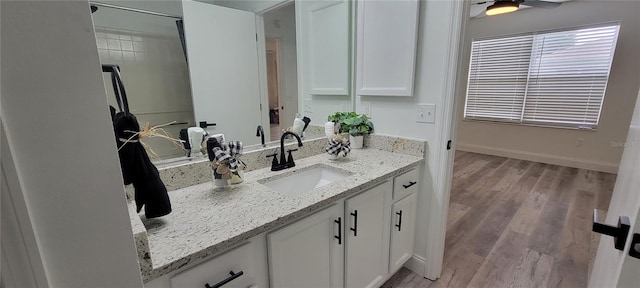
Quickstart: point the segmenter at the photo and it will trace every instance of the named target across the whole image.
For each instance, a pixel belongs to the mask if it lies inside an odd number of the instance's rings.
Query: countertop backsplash
[[[212,180],[210,162],[205,158],[195,159],[188,163],[178,165],[159,169],[160,176],[169,191],[175,190],[206,182]],[[377,134],[370,134],[365,137],[365,148],[375,149],[407,155],[419,157],[424,157],[424,152],[426,149],[426,142],[421,140]],[[246,172],[271,166],[272,159],[266,156],[275,153],[280,153],[279,146],[251,151],[243,155],[239,158],[247,164]],[[305,140],[303,147],[297,147],[296,142],[291,142],[285,145],[285,150],[298,148],[298,151],[293,152],[294,160],[325,153],[325,148],[328,141],[324,138],[319,139]],[[129,201],[133,200],[134,189],[130,185],[126,187],[127,197]]]

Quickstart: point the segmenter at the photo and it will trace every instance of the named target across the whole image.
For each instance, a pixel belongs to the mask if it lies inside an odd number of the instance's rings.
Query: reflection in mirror
[[[177,138],[180,129],[193,126],[194,120],[188,67],[176,24],[175,18],[140,13],[101,5],[92,15],[95,27],[98,50],[101,64],[114,64],[119,65],[127,93],[130,109],[142,126],[146,123],[152,126],[176,121],[170,126],[164,127],[165,131]],[[155,154],[162,159],[184,156],[184,151],[168,141],[157,138],[146,138],[145,142]],[[108,96],[108,104],[117,108],[110,77],[106,72],[103,76]]]
[[[120,65],[132,113],[137,116],[140,123],[154,125],[176,122],[164,129],[176,139],[181,129],[199,126],[202,121],[214,125],[204,127],[209,134],[225,134],[226,140],[239,140],[244,143],[246,151],[262,147],[260,137],[256,136],[257,125],[261,126],[265,133],[265,141],[278,140],[282,130],[292,127],[297,115],[311,117],[311,124],[305,132],[305,140],[324,136],[322,125],[328,114],[338,111],[351,111],[350,82],[351,21],[350,2],[345,0],[315,1],[219,1],[213,0],[191,1],[126,1],[105,0],[107,5],[95,3],[99,9],[92,14],[96,31],[97,43],[102,64],[115,64]],[[185,157],[185,151],[162,139],[143,139],[164,163]],[[116,107],[110,80],[105,74],[105,84],[111,105]],[[177,25],[176,20],[183,20],[183,26]]]
[[[266,68],[268,93],[269,114],[270,132],[272,141],[280,139],[281,131],[293,125],[297,112],[298,102],[297,59],[296,46],[295,3],[291,2],[283,7],[278,8],[263,14],[266,55]]]

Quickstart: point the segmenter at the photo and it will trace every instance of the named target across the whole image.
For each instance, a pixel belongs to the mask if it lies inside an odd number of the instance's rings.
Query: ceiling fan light
[[[507,13],[516,11],[519,7],[519,4],[515,2],[509,1],[496,1],[493,5],[489,6],[486,11],[486,15],[490,16],[495,15]]]

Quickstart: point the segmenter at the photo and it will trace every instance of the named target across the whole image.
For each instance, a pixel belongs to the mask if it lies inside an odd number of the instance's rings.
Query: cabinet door
[[[414,74],[416,59],[416,52],[418,24],[418,14],[419,0],[392,1],[388,0],[380,1],[357,1],[358,8],[357,35],[356,93],[363,96],[413,96]]]
[[[271,287],[293,288],[314,287],[343,287],[344,251],[343,245],[344,237],[343,229],[344,223],[342,202],[341,202],[268,235],[269,262]]]
[[[260,263],[255,263],[257,259],[252,259],[252,246],[248,243],[205,262],[183,272],[171,277],[170,282],[172,288],[186,287],[205,287],[205,285],[215,286],[216,284],[229,281],[227,285],[231,287],[248,287],[256,284],[253,266]]]
[[[416,211],[416,194],[414,193],[396,202],[392,208],[392,213],[390,261],[390,267],[389,272],[393,273],[403,265],[413,255]]]
[[[345,228],[346,235],[346,266],[345,275],[346,287],[378,287],[388,273],[387,267],[389,246],[387,229],[389,220],[388,213],[385,213],[385,203],[390,203],[392,188],[392,182],[388,181],[380,185],[347,200],[345,214],[347,224]]]

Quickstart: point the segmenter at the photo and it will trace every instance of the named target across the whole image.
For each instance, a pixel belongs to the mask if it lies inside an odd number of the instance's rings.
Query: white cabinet
[[[414,78],[418,24],[418,0],[372,0],[368,1],[358,1],[357,18],[356,94],[364,96],[413,96]]]
[[[345,287],[376,287],[382,284],[386,278],[388,271],[387,267],[389,246],[389,234],[388,225],[390,221],[388,209],[384,209],[390,203],[392,188],[392,181],[388,181],[345,201],[345,219],[347,219],[345,228],[346,236]]]
[[[332,95],[349,96],[350,80],[349,60],[350,44],[349,40],[350,26],[350,1],[344,0],[325,0],[323,1],[296,1],[296,31],[298,62],[298,75],[299,91],[306,99],[313,95]]]
[[[250,242],[219,255],[212,259],[169,277],[170,287],[174,288],[191,287],[216,287],[220,284],[224,284],[224,287],[249,287],[264,288],[268,287],[267,277],[268,273],[266,258],[265,236],[263,234],[253,238]],[[167,287],[163,283],[164,279],[157,279],[148,285],[144,285],[150,287]]]
[[[292,287],[300,288],[305,287],[343,287],[344,247],[344,235],[343,202],[339,201],[338,203],[288,226],[267,235],[268,245],[271,287],[285,288]]]
[[[416,218],[417,170],[413,170],[345,200],[340,200],[332,206],[267,235],[271,287],[379,287],[413,255],[414,235]]]
[[[390,250],[389,272],[393,273],[399,269],[413,254],[416,213],[416,201],[417,197],[415,193],[413,193],[398,201],[392,205],[392,218]]]

